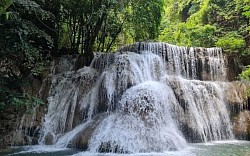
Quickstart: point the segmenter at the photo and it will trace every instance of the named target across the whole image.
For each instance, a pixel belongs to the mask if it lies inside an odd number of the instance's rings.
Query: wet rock
[[[107,115],[106,113],[101,113],[103,114],[100,114],[95,117],[94,118],[92,122],[85,128],[79,132],[75,136],[72,140],[68,146],[68,147],[72,148],[76,148],[84,150],[87,150],[89,146],[89,141],[92,136],[93,133],[96,128],[102,121]]]
[[[233,119],[233,129],[236,139],[245,139],[249,140],[250,138],[250,111],[246,110],[243,111],[238,114]]]
[[[231,116],[235,116],[237,114],[241,111],[247,109],[248,109],[248,99],[246,93],[247,90],[250,89],[250,85],[249,83],[245,83],[237,81],[233,81],[235,82],[229,82],[225,84],[225,100],[228,105],[230,110]]]
[[[5,128],[6,132],[8,135],[10,139],[5,139],[5,141],[9,143],[6,145],[19,145],[17,146],[25,145],[38,144],[38,132],[39,130],[44,117],[44,115],[46,112],[46,105],[40,105],[42,106],[37,106],[31,110],[27,112],[23,110],[18,110],[18,113],[17,111],[13,110],[5,115],[8,118],[6,122],[7,123],[9,128]],[[51,84],[51,76],[47,76],[49,69],[46,69],[42,75],[40,76],[42,77],[36,77],[31,75],[28,77],[29,81],[29,85],[28,85],[24,88],[25,92],[31,95],[32,96],[37,97],[41,99],[46,103]],[[43,81],[39,78],[43,78],[46,77]]]
[[[226,59],[227,61],[226,60],[227,77],[228,81],[233,81],[237,80],[237,78],[242,71],[244,67],[242,63],[242,62],[244,59],[245,58],[240,58],[234,54],[225,54]],[[248,64],[250,63],[249,61]]]
[[[191,126],[187,124],[189,123],[184,123],[180,124],[180,129],[181,129],[184,136],[187,142],[192,143],[197,143],[202,142],[204,141],[202,137],[199,135],[197,135],[198,131],[197,133],[192,127],[189,127]]]
[[[111,145],[111,143],[109,142],[103,142],[102,144],[101,142],[100,149],[99,147],[98,152],[103,153],[129,153],[127,152],[126,152],[117,145]]]
[[[52,74],[61,74],[69,71],[73,71],[74,69],[74,65],[76,60],[75,56],[71,55],[66,55],[62,57],[58,57],[54,58],[53,63],[52,70]]]
[[[54,142],[54,135],[50,133],[47,133],[46,137],[45,138],[45,142],[43,142],[47,145],[52,145]]]
[[[94,54],[92,53],[88,55],[86,55],[82,54],[84,55],[79,55],[76,60],[75,62],[74,69],[77,70],[83,68],[85,66],[89,66],[91,63],[94,57]]]
[[[42,99],[46,104],[47,102],[47,97],[48,97],[51,85],[53,76],[51,75],[49,75],[43,80],[42,85],[38,93],[39,93],[39,98]]]
[[[15,132],[16,128],[21,117],[20,117],[21,115],[24,111],[22,109],[18,110],[18,111],[13,108],[9,108],[3,111],[0,110],[0,145],[0,149],[7,148],[7,147],[12,145],[12,140],[13,140],[17,139],[13,137],[13,133]]]

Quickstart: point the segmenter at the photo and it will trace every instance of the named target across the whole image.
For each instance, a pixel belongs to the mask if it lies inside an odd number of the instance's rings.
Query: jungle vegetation
[[[24,86],[28,83],[27,78],[31,75],[39,77],[48,63],[53,57],[57,57],[67,54],[78,54],[85,59],[85,65],[88,65],[94,56],[93,51],[110,52],[126,44],[141,41],[162,41],[178,45],[210,47],[218,46],[223,48],[225,52],[234,54],[240,57],[250,56],[250,0],[233,0],[229,1],[225,0],[1,0],[0,5],[0,95],[0,109],[5,109],[11,106],[29,108],[35,104],[42,104],[40,100],[28,94],[24,90]],[[243,79],[249,80],[250,70],[249,65],[241,75]]]

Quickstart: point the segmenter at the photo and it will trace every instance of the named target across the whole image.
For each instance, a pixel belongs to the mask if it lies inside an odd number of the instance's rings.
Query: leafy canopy
[[[249,25],[250,5],[248,0],[234,0],[230,1],[224,0],[176,0],[178,1],[170,0],[166,0],[165,12],[165,17],[161,24],[161,34],[159,38],[162,41],[164,41],[179,45],[208,47],[215,46],[219,46],[223,47],[226,51],[231,52],[235,52],[241,54],[246,54],[249,48],[250,44]]]
[[[30,74],[37,76],[41,73],[48,58],[49,51],[51,50],[53,43],[51,36],[47,34],[45,30],[42,28],[45,23],[41,21],[52,20],[52,14],[46,10],[42,9],[40,5],[34,1],[22,0],[16,0],[14,1],[9,1],[4,9],[8,9],[0,17],[0,77],[0,108],[7,108],[11,106],[21,107],[22,106],[26,109],[30,108],[35,102],[41,103],[38,99],[30,95],[24,91],[24,86],[28,85],[26,79]],[[8,12],[8,18],[4,15]]]
[[[25,91],[25,86],[29,85],[26,78],[31,74],[39,78],[46,65],[50,60],[52,55],[56,57],[67,54],[81,54],[86,58],[84,64],[87,65],[92,60],[94,51],[108,52],[122,45],[136,41],[149,40],[153,40],[157,38],[159,33],[159,28],[163,10],[164,0],[127,0],[123,1],[109,0],[13,0],[2,0],[0,4],[0,97],[0,106],[5,108],[11,105],[20,106],[25,106],[32,105],[34,98]]]

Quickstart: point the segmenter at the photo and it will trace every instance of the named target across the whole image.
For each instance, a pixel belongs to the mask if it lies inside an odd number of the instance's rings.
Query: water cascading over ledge
[[[97,152],[121,152],[130,153],[175,150],[179,150],[185,148],[188,142],[204,142],[212,140],[217,140],[232,139],[233,135],[224,93],[224,89],[227,85],[221,81],[226,81],[227,77],[225,66],[225,61],[221,48],[194,48],[180,47],[164,43],[147,43],[142,42],[133,44],[122,48],[116,53],[102,54],[98,54],[93,61],[91,67],[85,67],[76,71],[71,70],[53,74],[51,87],[48,99],[48,111],[44,118],[45,119],[40,132],[39,144],[51,144],[57,147],[74,147]]]

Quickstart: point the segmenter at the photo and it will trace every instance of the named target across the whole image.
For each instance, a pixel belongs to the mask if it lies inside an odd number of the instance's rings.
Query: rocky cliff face
[[[250,98],[246,96],[246,91],[249,90],[250,86],[250,84],[237,81],[232,81],[234,82],[228,82],[225,91],[226,102],[227,101],[231,116],[231,120],[233,124],[233,131],[237,139],[250,140],[250,114],[249,109],[250,111],[249,103],[250,105]]]
[[[11,146],[11,141],[12,143],[13,138],[12,136],[15,131],[15,130],[18,125],[18,120],[20,120],[22,113],[13,109],[9,108],[9,109],[4,111],[0,111],[0,144],[0,149],[4,148],[8,146]]]
[[[3,148],[10,146],[17,145],[21,145],[36,144],[37,142],[38,131],[39,127],[42,123],[43,117],[46,111],[46,105],[42,106],[41,106],[34,108],[31,112],[27,112],[22,108],[16,109],[12,107],[10,107],[6,110],[0,112],[0,145],[0,149]],[[28,85],[24,88],[27,93],[33,96],[37,97],[41,99],[46,103],[51,84],[50,81],[50,75],[49,77],[50,70],[50,66],[48,69],[44,70],[42,77],[38,78],[32,76],[32,75],[28,77]],[[31,139],[31,135],[32,137],[34,139]]]
[[[44,116],[47,112],[48,107],[47,102],[48,104],[48,98],[52,83],[53,77],[53,75],[61,74],[62,73],[71,70],[73,70],[74,66],[74,63],[76,59],[72,56],[63,56],[65,57],[60,57],[54,58],[54,59],[49,67],[43,71],[42,76],[40,79],[34,78],[36,77],[30,76],[29,79],[30,85],[25,88],[26,92],[41,99],[45,102],[45,105],[38,106],[34,108],[33,109],[32,111],[27,113],[23,112],[20,114],[22,114],[19,118],[15,120],[15,123],[12,130],[8,131],[10,132],[10,137],[8,141],[10,146],[10,144],[15,146],[26,145],[38,144],[38,139],[39,131],[44,120]]]
[[[244,110],[240,111],[234,118],[233,116],[233,130],[236,138],[239,139],[246,140],[244,139],[249,140],[250,140],[250,111],[248,110]]]

